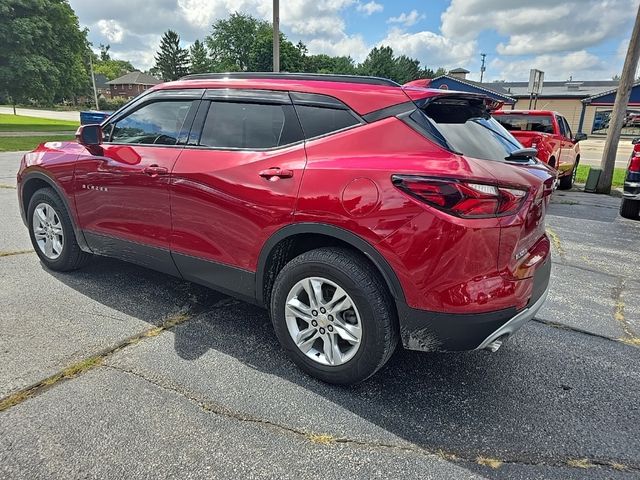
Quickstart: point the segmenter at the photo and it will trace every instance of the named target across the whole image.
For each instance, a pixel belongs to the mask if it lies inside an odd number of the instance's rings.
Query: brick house
[[[139,71],[135,71],[126,74],[123,76],[107,82],[110,90],[110,97],[116,97],[133,98],[153,86],[163,82],[154,77]]]

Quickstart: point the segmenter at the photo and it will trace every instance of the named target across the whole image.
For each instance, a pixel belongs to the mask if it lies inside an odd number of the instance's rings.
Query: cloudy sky
[[[485,79],[526,80],[530,67],[545,70],[547,80],[608,79],[620,72],[633,21],[639,0],[288,0],[281,0],[281,28],[294,43],[301,39],[307,44],[311,53],[350,55],[357,61],[362,61],[373,46],[390,45],[397,54],[405,54],[420,60],[423,65],[448,68],[463,67],[473,72],[469,78],[479,79],[480,53],[487,53],[487,71]],[[178,32],[186,45],[208,34],[214,21],[234,11],[246,12],[270,20],[272,0],[69,0],[82,24],[90,29],[89,39],[95,44],[110,43],[115,57],[128,60],[141,69],[151,68],[161,34],[170,27]]]

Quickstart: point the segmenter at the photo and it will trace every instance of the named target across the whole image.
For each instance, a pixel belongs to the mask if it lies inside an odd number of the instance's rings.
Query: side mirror
[[[574,138],[574,142],[577,143],[581,141],[585,140],[588,138],[587,134],[581,132],[577,132],[579,133],[576,133]]]
[[[632,139],[632,143],[633,145],[640,144],[640,137],[637,137]]]
[[[76,139],[78,143],[86,147],[94,147],[98,146],[102,143],[103,137],[101,126],[97,124],[92,124],[90,125],[83,125],[79,127],[76,133]]]

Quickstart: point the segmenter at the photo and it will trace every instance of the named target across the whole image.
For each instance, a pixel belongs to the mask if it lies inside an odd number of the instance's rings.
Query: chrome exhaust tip
[[[506,339],[506,335],[501,337],[489,343],[485,348],[487,350],[493,353],[497,352],[499,349],[503,344]]]

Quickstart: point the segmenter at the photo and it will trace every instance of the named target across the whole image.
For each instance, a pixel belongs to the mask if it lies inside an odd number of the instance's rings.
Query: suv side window
[[[172,101],[159,101],[145,105],[118,121],[113,126],[108,140],[113,143],[136,144],[176,145],[186,117],[192,104],[192,100],[174,100]]]
[[[296,105],[295,107],[303,129],[306,138],[308,139],[328,134],[334,132],[356,125],[360,124],[360,121],[347,110],[343,109],[328,108],[316,106]]]
[[[565,124],[562,117],[556,115],[556,120],[558,124],[560,133],[561,136],[566,137],[567,137],[567,133],[565,128]]]
[[[210,106],[204,123],[199,145],[204,146],[227,149],[259,149],[279,147],[295,143],[303,139],[302,131],[292,105],[277,104],[248,103],[213,101]]]

